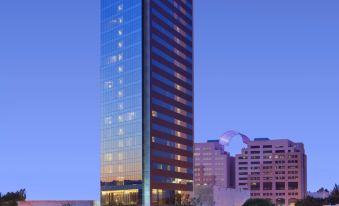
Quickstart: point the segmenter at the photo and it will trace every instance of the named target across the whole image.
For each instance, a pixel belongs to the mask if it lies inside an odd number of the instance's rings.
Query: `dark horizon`
[[[204,142],[209,139],[216,139],[226,131],[232,129],[242,132],[251,138],[266,137],[273,139],[285,138],[304,143],[308,161],[308,190],[314,191],[322,187],[332,189],[335,183],[339,183],[339,165],[333,163],[339,155],[337,138],[339,118],[339,95],[337,91],[339,87],[339,2],[335,0],[322,1],[318,0],[276,1],[263,0],[242,2],[227,0],[216,0],[207,5],[204,0],[195,0],[194,24],[195,28],[194,50],[195,80],[195,142]],[[99,68],[100,42],[100,6],[98,1],[88,2],[77,0],[70,1],[62,0],[50,2],[41,0],[19,2],[13,1],[4,1],[0,3],[1,47],[0,74],[1,106],[0,129],[2,166],[0,168],[0,193],[26,188],[28,199],[99,199],[100,137],[99,117],[100,109]],[[230,149],[232,153],[241,149],[241,140],[235,140]]]

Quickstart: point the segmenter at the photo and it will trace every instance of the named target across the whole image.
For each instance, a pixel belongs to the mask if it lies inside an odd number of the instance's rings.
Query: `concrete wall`
[[[250,192],[248,191],[237,189],[228,188],[214,187],[213,189],[215,206],[242,206],[250,197]]]
[[[250,192],[245,190],[229,188],[216,186],[213,187],[209,186],[195,186],[194,189],[194,197],[199,198],[203,204],[201,205],[206,206],[243,206],[241,205],[247,201],[250,197]]]

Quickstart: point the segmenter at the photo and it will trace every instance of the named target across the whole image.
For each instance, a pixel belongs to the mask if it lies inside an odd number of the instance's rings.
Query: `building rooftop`
[[[254,141],[264,141],[271,140],[269,138],[255,138]]]
[[[219,142],[219,140],[209,140],[206,142]]]

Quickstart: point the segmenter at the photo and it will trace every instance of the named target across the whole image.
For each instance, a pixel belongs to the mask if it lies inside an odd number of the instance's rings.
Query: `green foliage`
[[[333,189],[328,198],[324,199],[315,198],[311,197],[308,197],[304,199],[297,202],[296,205],[297,206],[315,206],[332,205],[339,204],[339,186],[336,184]],[[319,192],[326,191],[328,190],[321,188],[319,191]]]
[[[329,203],[334,204],[338,204],[339,202],[339,187],[336,183],[335,185],[331,193],[330,192],[330,197],[328,199]]]
[[[0,206],[17,206],[17,201],[25,201],[26,199],[26,193],[25,189],[22,189],[16,192],[8,192],[7,194],[3,195],[0,193]]]
[[[244,206],[274,206],[274,205],[270,200],[262,199],[250,199],[246,201],[243,205]]]
[[[324,202],[324,201],[325,200],[316,198],[310,197],[308,197],[302,200],[299,200],[296,204],[296,206],[323,206]]]

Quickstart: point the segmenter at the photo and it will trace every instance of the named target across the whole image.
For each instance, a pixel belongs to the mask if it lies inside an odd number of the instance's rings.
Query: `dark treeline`
[[[324,199],[309,197],[306,198],[297,202],[296,205],[297,206],[315,206],[332,205],[339,204],[339,186],[336,184],[331,192],[329,197]]]
[[[17,206],[17,201],[25,201],[26,199],[26,190],[24,189],[22,189],[16,192],[9,192],[4,195],[3,196],[0,192],[0,206]]]
[[[339,186],[336,184],[330,194],[328,198],[323,199],[319,198],[314,198],[309,196],[302,200],[299,200],[296,204],[296,206],[317,206],[330,205],[334,205],[339,204]],[[275,204],[272,204],[269,200],[263,199],[249,199],[242,205],[245,206],[272,206]],[[328,190],[323,188],[322,188],[317,192],[324,192],[322,191],[328,192]]]
[[[249,199],[241,206],[274,206],[274,205],[270,200],[264,199],[259,199],[255,198],[253,199]]]

